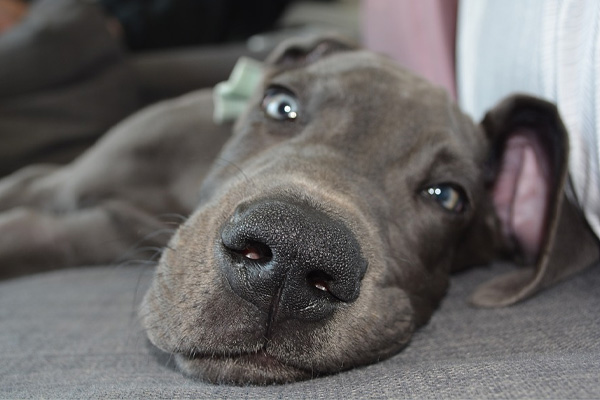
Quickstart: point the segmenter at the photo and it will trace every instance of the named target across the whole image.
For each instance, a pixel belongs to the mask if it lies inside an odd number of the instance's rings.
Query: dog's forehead
[[[475,149],[475,154],[485,143],[484,137],[469,117],[462,113],[445,89],[437,86],[409,70],[399,65],[389,57],[365,50],[359,50],[335,53],[299,68],[283,71],[271,77],[269,82],[290,87],[301,94],[308,110],[327,110],[330,119],[335,118],[341,127],[344,120],[348,126],[353,126],[357,132],[361,129],[371,135],[391,136],[395,134],[404,136],[402,144],[407,145],[407,140],[432,136],[437,140],[445,136],[464,145],[459,147]]]
[[[342,73],[350,71],[354,71],[364,69],[377,68],[381,69],[394,68],[395,62],[388,57],[373,52],[362,50],[355,50],[335,53],[322,58],[316,62],[307,65],[306,72],[317,74]]]
[[[289,151],[289,160],[298,160],[307,155],[313,160],[321,153],[313,150],[319,146],[328,154],[340,148],[344,148],[345,154],[335,159],[343,169],[347,160],[352,160],[352,169],[379,176],[388,169],[403,168],[401,163],[410,163],[416,175],[435,170],[446,176],[457,174],[466,176],[460,182],[474,182],[477,178],[471,172],[487,156],[487,142],[485,136],[469,117],[462,113],[446,90],[433,84],[399,65],[388,57],[368,51],[359,50],[334,53],[307,64],[275,71],[267,76],[263,86],[268,87],[273,85],[287,88],[298,97],[299,117],[294,125],[276,126],[296,133],[292,139],[277,147],[278,152]],[[261,98],[257,97],[252,117],[261,122],[265,117],[259,106]],[[250,140],[246,147],[256,153],[256,140]],[[341,171],[334,168],[335,161],[327,159],[331,170]],[[251,130],[239,128],[239,132],[253,132]]]
[[[394,92],[403,97],[409,97],[414,94],[426,92],[431,95],[435,95],[445,101],[447,97],[443,90],[433,85],[425,79],[403,67],[387,56],[364,50],[357,50],[333,54],[307,66],[304,71],[309,76],[326,80],[336,77],[355,77],[368,78],[360,81],[367,85],[372,85],[378,83],[383,83],[385,88],[389,88],[390,93]]]
[[[407,115],[416,123],[420,118],[424,122],[447,126],[455,124],[457,118],[462,119],[462,114],[455,105],[445,89],[436,86],[418,75],[399,65],[389,57],[365,50],[334,53],[300,68],[281,71],[267,78],[268,84],[279,84],[310,95],[310,101],[316,104],[326,102],[331,99],[342,99],[355,110],[367,111],[372,110],[377,112],[377,118],[396,118]]]

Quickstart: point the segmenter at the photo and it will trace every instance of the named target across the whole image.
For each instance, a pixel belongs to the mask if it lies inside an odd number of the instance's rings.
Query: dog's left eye
[[[296,97],[290,92],[282,88],[270,88],[265,94],[262,104],[263,110],[267,116],[277,120],[293,120],[297,118],[298,114],[298,103]]]
[[[463,212],[467,205],[467,198],[462,189],[452,184],[441,184],[433,186],[427,188],[423,191],[423,195],[432,199],[435,201],[446,210],[451,212],[458,213]]]

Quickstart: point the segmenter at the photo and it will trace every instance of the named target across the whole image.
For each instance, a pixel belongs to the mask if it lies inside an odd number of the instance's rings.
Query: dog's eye
[[[423,192],[424,196],[431,198],[446,210],[451,212],[458,213],[463,212],[467,205],[467,198],[462,189],[452,184],[440,184],[426,188]]]
[[[282,88],[270,88],[265,94],[265,96],[262,102],[262,107],[267,116],[277,120],[293,120],[297,118],[298,114],[298,103],[296,97],[290,92]]]

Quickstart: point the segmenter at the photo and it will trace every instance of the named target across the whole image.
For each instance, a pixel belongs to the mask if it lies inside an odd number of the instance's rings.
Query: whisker
[[[250,190],[256,190],[257,186],[254,181],[239,165],[232,161],[224,158],[220,156],[215,162],[221,162],[227,165],[232,167],[236,171],[236,175],[241,176],[241,179],[246,181],[250,184],[244,185],[244,189],[248,192]],[[245,193],[248,194],[250,193]]]
[[[158,218],[162,220],[169,219],[174,219],[180,223],[180,224],[185,222],[186,220],[187,222],[188,217],[181,214],[175,213],[166,213],[158,215]],[[167,222],[172,222],[170,221],[164,221]]]
[[[248,176],[243,170],[243,169],[234,162],[230,160],[226,159],[222,157],[218,157],[215,161],[217,163],[223,163],[227,166],[231,166],[232,167],[236,170],[237,174],[241,175],[244,179],[250,182],[252,182],[252,181]]]
[[[156,259],[129,259],[115,266],[115,267],[119,268],[121,267],[138,266],[147,266],[152,267],[156,265],[157,263]]]

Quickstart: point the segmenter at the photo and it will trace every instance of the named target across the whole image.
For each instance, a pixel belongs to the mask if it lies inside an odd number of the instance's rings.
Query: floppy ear
[[[509,98],[490,111],[483,120],[482,127],[490,139],[492,151],[489,162],[491,174],[489,189],[501,233],[504,238],[505,250],[524,267],[485,283],[478,288],[471,299],[475,305],[490,307],[506,306],[517,302],[586,267],[599,258],[598,242],[579,210],[568,200],[564,190],[568,174],[568,137],[555,106],[550,103],[528,96],[518,95]]]
[[[266,64],[286,69],[297,68],[313,62],[328,55],[336,52],[357,49],[358,45],[350,41],[340,37],[332,35],[327,36],[322,35],[318,36],[312,36],[290,39],[283,42],[273,50],[266,60]]]

